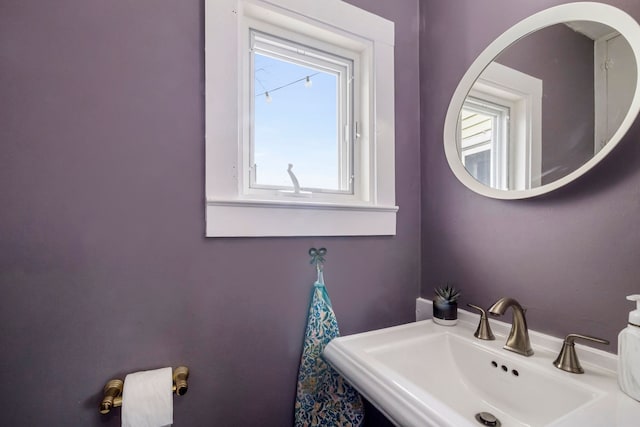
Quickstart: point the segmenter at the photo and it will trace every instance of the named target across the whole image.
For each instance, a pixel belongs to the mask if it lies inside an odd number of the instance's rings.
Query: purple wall
[[[540,30],[517,41],[496,58],[497,62],[543,80],[542,117],[542,184],[547,184],[565,176],[579,167],[593,157],[594,147],[595,104],[594,99],[594,42],[589,38],[571,29],[563,24],[558,24]]]
[[[421,61],[422,219],[422,297],[432,297],[432,287],[449,280],[464,290],[463,304],[470,302],[487,307],[500,297],[509,296],[516,298],[529,309],[527,315],[530,328],[560,336],[573,332],[596,335],[613,341],[606,350],[616,352],[616,335],[626,324],[627,313],[633,306],[624,299],[626,295],[640,292],[640,202],[640,121],[637,121],[619,145],[603,162],[577,181],[546,196],[520,201],[503,201],[486,198],[471,192],[458,181],[449,169],[443,150],[443,125],[450,98],[466,69],[487,45],[509,27],[532,13],[565,2],[556,0],[533,1],[493,0],[422,1],[420,48]],[[640,20],[640,4],[635,0],[606,1]]]
[[[308,263],[307,250],[312,246],[329,248],[325,279],[344,335],[413,320],[420,273],[420,134],[417,0],[352,0],[356,4],[396,22],[396,140],[398,228],[397,237],[220,239],[204,239],[203,1],[143,0],[114,2],[69,0],[54,1],[4,1],[0,7],[0,203],[0,261],[1,383],[0,415],[3,425],[38,426],[119,426],[119,409],[114,416],[100,416],[97,410],[103,385],[109,379],[136,370],[187,364],[192,370],[189,394],[174,401],[176,426],[284,426],[292,424],[296,377],[314,270]]]

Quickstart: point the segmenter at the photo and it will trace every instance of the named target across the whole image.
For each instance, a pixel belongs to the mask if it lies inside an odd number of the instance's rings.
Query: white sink
[[[504,424],[516,426],[545,425],[597,397],[599,393],[595,390],[568,382],[522,362],[512,357],[508,358],[468,339],[449,332],[437,331],[417,338],[368,350],[372,358],[387,367],[397,376],[396,381],[417,393],[425,392],[448,403],[451,409],[472,419],[478,412],[490,412]]]
[[[561,340],[531,332],[532,343],[535,353],[532,357],[524,357],[502,349],[510,325],[491,320],[496,341],[481,341],[473,337],[477,319],[475,315],[461,311],[459,324],[453,327],[438,326],[429,320],[336,339],[325,350],[324,357],[368,399],[398,426],[456,426],[481,426],[474,416],[481,412],[488,412],[500,420],[502,427],[541,426],[625,426],[640,426],[640,404],[620,392],[617,387],[614,355],[578,345],[578,353],[586,372],[582,375],[572,374],[557,369],[551,364],[561,346]]]

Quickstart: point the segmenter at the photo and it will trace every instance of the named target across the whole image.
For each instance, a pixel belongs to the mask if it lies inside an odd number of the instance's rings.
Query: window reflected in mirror
[[[460,157],[467,171],[478,181],[493,188],[504,190],[525,190],[539,182],[540,167],[541,109],[543,84],[541,80],[515,69],[494,62],[490,64],[476,81],[464,102],[460,115],[459,133]]]
[[[497,188],[504,188],[507,180],[508,168],[505,155],[508,150],[509,140],[509,107],[478,98],[468,97],[462,109],[460,126],[461,132],[461,157],[464,165],[472,176],[484,184]]]

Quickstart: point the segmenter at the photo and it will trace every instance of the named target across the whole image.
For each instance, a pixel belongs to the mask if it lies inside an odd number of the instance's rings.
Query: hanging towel
[[[336,318],[320,272],[318,279],[314,285],[308,317],[298,378],[295,408],[295,427],[325,426],[330,427],[357,427],[362,424],[364,417],[364,410],[361,397],[331,366],[327,364],[322,356],[322,352],[328,343],[334,338],[339,336],[339,330]]]

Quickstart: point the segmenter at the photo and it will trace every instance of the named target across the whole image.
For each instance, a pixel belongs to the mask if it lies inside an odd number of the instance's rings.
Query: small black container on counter
[[[447,326],[451,326],[457,324],[457,300],[460,296],[460,292],[450,285],[446,285],[445,287],[435,289],[436,294],[433,303],[433,321],[438,324]]]

